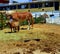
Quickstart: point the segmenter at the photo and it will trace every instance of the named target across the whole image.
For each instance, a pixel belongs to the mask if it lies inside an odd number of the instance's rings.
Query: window
[[[28,4],[25,4],[25,8],[28,8]]]
[[[35,8],[35,4],[30,4],[30,8]]]
[[[35,8],[38,8],[38,5],[40,4],[36,3],[35,6]]]
[[[53,2],[45,2],[45,7],[53,7]]]
[[[21,5],[18,5],[18,9],[21,9]]]
[[[41,8],[42,7],[42,3],[38,3],[38,7]]]
[[[14,6],[9,6],[9,9],[16,9],[16,5],[12,5]]]

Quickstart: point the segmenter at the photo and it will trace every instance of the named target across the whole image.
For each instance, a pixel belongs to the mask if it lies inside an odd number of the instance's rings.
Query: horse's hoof
[[[14,32],[16,32],[15,30]]]
[[[30,28],[27,28],[27,30],[30,30]]]

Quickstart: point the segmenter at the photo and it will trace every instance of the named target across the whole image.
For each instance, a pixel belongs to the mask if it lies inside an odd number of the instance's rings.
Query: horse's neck
[[[11,27],[11,23],[9,22],[6,24],[10,27]]]

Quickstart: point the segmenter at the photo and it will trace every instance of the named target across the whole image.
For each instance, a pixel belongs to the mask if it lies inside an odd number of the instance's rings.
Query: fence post
[[[59,18],[60,16],[60,10],[59,12]]]
[[[3,13],[1,11],[0,16],[0,27],[2,31],[3,28]]]

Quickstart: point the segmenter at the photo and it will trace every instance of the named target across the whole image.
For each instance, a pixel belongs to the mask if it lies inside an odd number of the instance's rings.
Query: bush
[[[39,16],[41,17],[34,18],[34,23],[46,23],[46,18],[42,17],[44,16]],[[24,21],[19,25],[28,25],[28,23],[25,19],[25,21]],[[31,24],[31,21],[30,22]]]
[[[27,25],[28,23],[26,20],[21,23],[19,24],[22,25]]]
[[[38,17],[33,19],[35,19],[35,23],[46,23],[46,19],[42,16]]]

